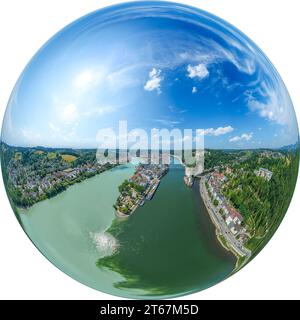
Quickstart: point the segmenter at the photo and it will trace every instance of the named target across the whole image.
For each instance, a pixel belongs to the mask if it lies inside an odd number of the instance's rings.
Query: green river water
[[[221,247],[216,238],[214,228],[199,196],[198,181],[191,190],[183,182],[184,169],[179,165],[171,165],[169,172],[163,179],[153,199],[137,209],[129,218],[117,220],[112,206],[118,196],[118,186],[134,173],[134,165],[123,165],[77,184],[55,197],[37,204],[25,211],[19,211],[23,227],[32,241],[43,254],[60,269],[79,281],[104,292],[127,297],[168,297],[196,291],[209,287],[227,277],[234,268],[235,258]],[[106,229],[117,239],[118,245],[117,250],[113,255],[107,256],[107,252],[94,241],[94,235],[101,235]]]

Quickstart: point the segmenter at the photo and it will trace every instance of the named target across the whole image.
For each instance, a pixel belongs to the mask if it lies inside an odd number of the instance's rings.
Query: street
[[[203,200],[211,218],[218,229],[225,239],[228,245],[239,255],[243,257],[246,256],[246,257],[250,257],[251,253],[251,251],[243,246],[235,237],[231,232],[224,220],[220,214],[215,208],[211,202],[211,201],[208,195],[205,185],[205,179],[203,176],[200,180],[200,192]]]

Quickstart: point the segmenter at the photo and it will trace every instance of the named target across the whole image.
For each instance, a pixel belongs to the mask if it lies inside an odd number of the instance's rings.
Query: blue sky
[[[200,10],[176,4],[153,2],[134,2],[97,11],[74,22],[49,40],[30,62],[19,79],[11,96],[2,127],[2,139],[11,145],[65,147],[97,147],[96,136],[99,129],[108,128],[117,129],[119,120],[127,120],[129,129],[140,128],[148,131],[152,128],[173,128],[198,130],[204,136],[206,148],[272,148],[298,142],[298,128],[292,104],[286,89],[279,75],[264,55],[251,41],[229,24]]]

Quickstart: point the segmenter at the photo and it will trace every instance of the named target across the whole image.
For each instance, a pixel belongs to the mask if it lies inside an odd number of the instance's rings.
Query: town
[[[291,196],[290,186],[295,184],[299,161],[299,154],[296,147],[272,150],[255,149],[249,150],[226,150],[204,149],[204,169],[199,175],[197,165],[186,170],[191,178],[184,182],[191,188],[196,180],[200,178],[200,194],[212,221],[215,225],[218,238],[224,247],[234,253],[237,257],[240,265],[258,252],[264,244],[264,240],[272,236],[283,217],[281,212],[286,212]],[[112,168],[119,164],[98,164],[95,149],[75,149],[35,147],[16,147],[1,143],[2,158],[2,172],[9,198],[14,207],[28,208],[40,201],[53,197],[67,189],[68,187]],[[126,217],[130,215],[140,206],[151,200],[159,186],[162,179],[169,169],[169,165],[155,164],[138,164],[135,169],[134,175],[119,186],[119,195],[114,205],[118,217]],[[197,175],[193,176],[196,171]]]
[[[233,249],[241,256],[250,256],[251,252],[242,246],[249,240],[250,236],[247,232],[247,227],[242,225],[244,219],[240,212],[235,208],[232,205],[225,197],[222,193],[222,189],[226,186],[228,179],[224,174],[216,171],[212,173],[204,176],[205,186],[205,190],[208,197],[204,197],[210,208],[219,221],[223,220],[221,224],[227,227],[221,228],[223,236],[228,239]],[[272,176],[272,172],[264,168],[258,168],[260,169],[253,172],[258,176],[263,178],[269,182]],[[232,176],[233,170],[228,166],[225,171],[230,178]],[[237,241],[233,240],[228,237],[229,231],[230,231]],[[238,192],[242,190],[242,187],[240,184],[237,188]]]
[[[67,189],[69,186],[94,176],[114,166],[110,164],[101,165],[97,163],[94,150],[66,150],[38,148],[15,148],[4,145],[2,148],[7,169],[4,173],[4,177],[7,181],[8,193],[14,204],[19,207],[27,208],[40,201],[50,198]]]
[[[163,176],[168,172],[169,166],[161,164],[153,165],[155,164],[139,164],[135,169],[135,173],[129,180],[125,180],[119,187],[120,196],[117,199],[116,203],[114,207],[119,217],[125,217],[133,213],[139,206],[143,206],[146,200],[151,200],[153,197],[158,187]]]
[[[228,179],[224,174],[216,171],[206,175],[200,180],[200,190],[202,198],[213,221],[217,228],[220,237],[225,240],[225,245],[229,246],[233,249],[235,253],[242,257],[251,255],[251,251],[244,247],[244,243],[246,243],[249,237],[246,226],[242,226],[243,218],[240,212],[232,206],[228,200],[223,195],[221,190]],[[231,170],[228,167],[227,170]]]
[[[292,151],[270,150],[261,150],[235,150],[231,151],[221,150],[205,150],[205,170],[199,177],[200,194],[212,221],[216,227],[216,232],[219,240],[223,246],[234,253],[238,259],[237,264],[240,266],[252,256],[267,235],[271,233],[278,220],[278,215],[288,204],[285,197],[288,178],[293,179],[292,172],[297,165],[298,154]]]

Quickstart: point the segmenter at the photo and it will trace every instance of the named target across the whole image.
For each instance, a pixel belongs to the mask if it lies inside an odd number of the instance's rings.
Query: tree
[[[217,199],[214,199],[213,201],[213,205],[216,206],[218,206],[219,203]]]

